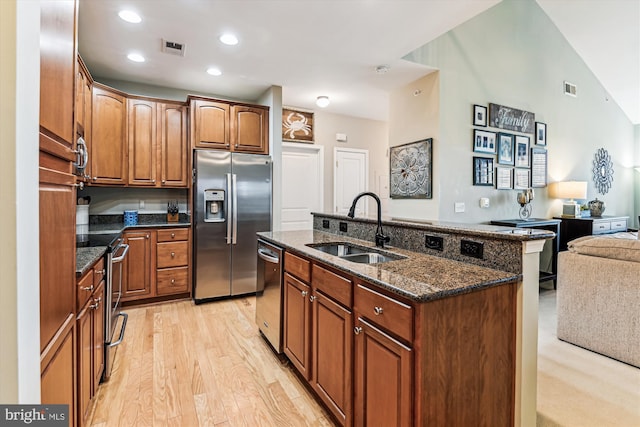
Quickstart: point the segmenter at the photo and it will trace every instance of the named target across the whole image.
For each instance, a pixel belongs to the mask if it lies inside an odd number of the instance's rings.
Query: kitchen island
[[[538,254],[545,240],[554,237],[553,233],[524,232],[489,226],[436,226],[435,230],[424,224],[393,224],[406,230],[391,228],[392,244],[419,246],[408,235],[415,234],[425,246],[425,236],[443,236],[445,249],[437,256],[419,250],[393,247],[383,250],[406,258],[378,264],[358,264],[310,247],[328,243],[345,243],[373,248],[373,240],[364,240],[344,234],[317,230],[327,226],[326,216],[320,216],[315,230],[259,233],[259,237],[285,248],[284,311],[284,350],[292,363],[341,425],[383,424],[388,425],[529,425],[531,417],[535,423],[535,393],[536,357],[537,335],[522,338],[537,322],[523,304],[526,283],[535,283],[536,304],[532,304],[537,311],[537,280]],[[469,239],[484,248],[486,256],[470,257],[473,262],[462,262],[442,255],[460,256],[446,246],[452,238],[458,246]],[[328,216],[341,222],[348,222],[348,228],[366,238],[366,219],[362,228],[350,218]],[[505,264],[508,272],[494,267],[496,262]],[[491,259],[487,254],[501,254],[502,260]]]

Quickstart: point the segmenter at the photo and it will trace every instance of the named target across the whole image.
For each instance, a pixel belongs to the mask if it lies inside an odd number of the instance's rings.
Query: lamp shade
[[[583,181],[564,181],[560,182],[554,182],[549,185],[549,194],[551,197],[565,199],[586,199],[587,195],[587,182]]]

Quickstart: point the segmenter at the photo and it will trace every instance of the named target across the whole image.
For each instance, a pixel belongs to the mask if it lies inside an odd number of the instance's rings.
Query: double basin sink
[[[378,251],[378,250],[371,248],[359,246],[348,243],[324,243],[320,244],[308,244],[309,247],[351,262],[366,264],[374,264],[387,262],[406,258],[405,256]]]

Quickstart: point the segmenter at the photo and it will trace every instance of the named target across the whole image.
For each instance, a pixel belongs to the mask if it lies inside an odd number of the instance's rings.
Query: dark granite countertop
[[[515,282],[520,279],[521,275],[488,268],[396,248],[387,248],[386,251],[406,256],[408,258],[379,264],[360,264],[351,262],[306,246],[308,244],[336,242],[348,242],[363,246],[375,248],[375,243],[314,230],[265,232],[256,233],[262,238],[286,249],[294,251],[308,258],[322,262],[344,272],[380,286],[388,290],[417,302],[423,302],[470,292],[504,283]]]
[[[96,262],[102,257],[104,256],[107,250],[107,246],[98,246],[94,247],[84,247],[76,249],[76,277],[80,277],[86,273],[93,265]]]

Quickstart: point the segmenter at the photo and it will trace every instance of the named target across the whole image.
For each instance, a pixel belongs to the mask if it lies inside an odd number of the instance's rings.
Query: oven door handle
[[[129,249],[129,245],[127,244],[121,243],[115,248],[114,253],[115,255],[119,249],[124,248],[124,250],[121,255],[112,258],[111,262],[114,264],[118,263],[123,261]]]
[[[108,344],[109,347],[114,347],[120,344],[123,340],[126,327],[126,325],[128,318],[128,314],[126,313],[122,313],[122,312],[117,315],[123,317],[123,320],[121,329],[118,340],[114,342]]]

